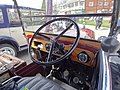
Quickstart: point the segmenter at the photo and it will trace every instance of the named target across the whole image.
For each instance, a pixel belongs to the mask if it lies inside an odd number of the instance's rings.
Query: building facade
[[[112,12],[113,6],[113,2],[114,4],[113,0],[85,0],[85,12],[88,13],[107,13]]]
[[[59,14],[79,14],[77,13],[81,14],[85,12],[85,0],[62,0],[60,3],[54,4],[53,8],[54,6],[53,10],[54,8],[53,12],[54,10],[54,13]]]
[[[53,8],[53,13],[56,14],[64,14],[62,15],[67,14],[76,14],[91,13],[108,13],[112,12],[113,8],[113,2],[114,4],[113,0],[61,0],[61,1],[54,3]]]

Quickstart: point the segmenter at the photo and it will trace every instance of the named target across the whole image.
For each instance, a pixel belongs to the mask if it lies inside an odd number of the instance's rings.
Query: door
[[[8,9],[9,25],[10,29],[9,27],[11,36],[12,37],[17,41],[20,46],[22,46],[27,45],[27,41],[23,34],[22,26],[21,26],[18,14],[16,9]]]

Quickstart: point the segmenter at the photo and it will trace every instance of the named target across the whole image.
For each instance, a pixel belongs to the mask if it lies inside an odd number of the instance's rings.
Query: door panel
[[[27,43],[27,41],[23,34],[23,32],[22,27],[12,27],[10,28],[11,36],[12,37],[17,41],[20,46],[26,45]]]

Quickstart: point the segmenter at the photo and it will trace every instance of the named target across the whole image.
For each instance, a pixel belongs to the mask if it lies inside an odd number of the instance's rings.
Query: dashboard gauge
[[[73,81],[75,84],[79,83],[79,78],[78,77],[74,77],[73,80]]]
[[[65,78],[66,77],[69,75],[69,71],[67,70],[65,70],[63,74],[64,74]]]
[[[87,54],[82,52],[83,53],[79,53],[78,56],[78,60],[85,63],[88,61],[88,55]]]
[[[50,43],[46,43],[45,47],[48,52],[50,49],[51,44]]]

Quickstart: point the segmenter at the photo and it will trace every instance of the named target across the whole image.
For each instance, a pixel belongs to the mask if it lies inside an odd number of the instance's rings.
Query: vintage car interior
[[[33,61],[39,64],[48,65],[46,66],[52,65],[54,65],[53,66],[50,71],[50,72],[47,77],[53,77],[63,82],[68,84],[68,85],[72,86],[77,89],[83,88],[84,89],[89,89],[90,85],[91,86],[90,82],[92,81],[93,74],[97,64],[96,63],[98,59],[96,57],[98,54],[99,49],[100,51],[100,42],[94,41],[92,42],[88,40],[84,40],[80,39],[80,34],[79,29],[76,23],[70,19],[66,18],[60,18],[52,20],[45,24],[36,31],[32,38],[30,43],[29,52],[31,56]],[[69,22],[69,23],[68,27],[59,34],[58,35],[52,34],[39,33],[44,27],[51,24],[52,22],[59,21],[59,20],[63,20]],[[73,37],[62,35],[66,32],[69,31],[72,26],[74,26],[74,32],[77,31],[76,36],[77,37]]]
[[[111,76],[110,67],[108,61],[109,60],[108,55],[110,53],[116,52],[120,49],[120,45],[119,41],[115,38],[110,36],[108,37],[101,38],[101,41],[80,38],[81,35],[79,27],[76,22],[75,22],[71,19],[64,16],[59,18],[53,19],[43,24],[36,32],[28,31],[24,32],[29,40],[29,47],[28,49],[30,57],[33,62],[27,65],[24,61],[13,57],[8,55],[1,55],[0,58],[2,60],[7,57],[7,60],[10,61],[14,60],[14,64],[10,62],[12,64],[9,66],[5,66],[6,69],[2,68],[0,72],[5,72],[0,74],[1,75],[1,79],[0,90],[112,90]],[[55,28],[52,27],[52,24],[56,22],[60,22],[62,21],[68,24],[61,30],[56,30],[60,32],[56,32]],[[102,16],[111,16],[111,14],[98,14]],[[113,14],[113,20],[116,15],[117,14]],[[111,27],[111,29],[114,29],[115,27]],[[91,13],[87,16],[92,15]],[[51,32],[48,32],[48,28],[49,30]],[[96,16],[97,14],[93,15]],[[113,25],[114,26],[114,22]]]
[[[41,26],[34,34],[31,39],[29,45],[29,51],[31,58],[33,61],[33,66],[32,64],[27,66],[25,64],[25,67],[20,69],[21,70],[14,71],[14,74],[18,76],[28,76],[30,72],[31,71],[33,75],[36,75],[36,77],[29,78],[29,77],[21,79],[20,78],[22,77],[17,77],[18,81],[17,81],[19,88],[23,88],[23,84],[26,88],[34,90],[45,90],[43,89],[52,90],[64,90],[62,89],[72,90],[76,89],[83,90],[87,90],[91,88],[96,86],[97,79],[98,75],[99,66],[98,61],[99,63],[99,56],[101,45],[102,44],[98,41],[80,38],[80,33],[78,25],[72,20],[68,18],[58,18],[50,21]],[[63,21],[68,22],[68,26],[63,30],[59,32],[61,33],[56,34],[42,33],[39,31],[44,31],[44,28],[49,26],[50,29],[51,24],[57,21]],[[76,36],[67,36],[66,32],[69,32],[67,31],[75,32]],[[75,27],[72,30],[71,27]],[[36,74],[40,74],[40,77],[39,75],[37,76]],[[34,70],[38,69],[37,70],[37,71]],[[38,86],[36,85],[39,84]]]

